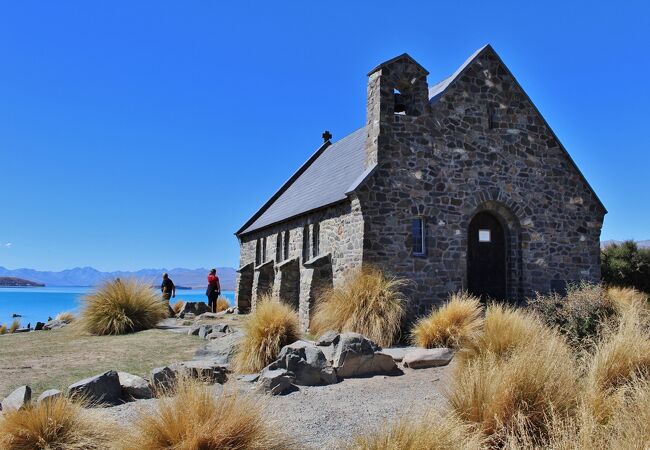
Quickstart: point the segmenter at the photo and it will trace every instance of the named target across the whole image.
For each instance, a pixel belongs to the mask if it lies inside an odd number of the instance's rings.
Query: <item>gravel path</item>
[[[278,428],[294,438],[302,449],[328,449],[348,440],[356,434],[382,426],[385,422],[411,416],[415,417],[429,406],[442,406],[444,402],[442,392],[448,383],[453,364],[447,367],[417,370],[406,369],[403,375],[391,377],[382,376],[360,379],[347,379],[337,384],[319,387],[301,387],[298,391],[282,396],[266,396],[254,391],[254,385],[232,379],[225,385],[226,389],[236,389],[257,397],[263,402],[268,417]],[[125,425],[131,424],[140,411],[154,408],[157,400],[145,400],[105,409],[100,412]],[[215,385],[215,396],[225,388]]]

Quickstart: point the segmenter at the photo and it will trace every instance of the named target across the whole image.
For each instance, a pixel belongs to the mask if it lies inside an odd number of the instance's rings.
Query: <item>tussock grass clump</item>
[[[111,424],[104,421],[94,421],[88,417],[79,405],[63,397],[57,397],[36,405],[29,406],[18,411],[12,411],[0,416],[0,448],[7,450],[97,450],[111,448],[109,443],[113,437],[114,428]]]
[[[217,300],[216,308],[217,312],[219,312],[227,310],[230,306],[230,305],[227,299],[223,297],[219,297]]]
[[[369,338],[381,346],[389,346],[398,339],[402,321],[406,306],[406,299],[401,290],[407,285],[406,280],[384,275],[380,270],[373,268],[364,268],[351,276],[340,286],[324,292],[318,300],[313,318],[310,325],[310,332],[317,335],[329,330],[357,332]]]
[[[56,320],[62,321],[66,323],[72,323],[76,319],[75,315],[71,312],[63,312],[58,314],[57,313]]]
[[[465,292],[453,294],[447,302],[428,316],[418,320],[413,329],[411,338],[414,344],[421,347],[430,348],[443,346],[447,347],[458,348],[475,339],[481,331],[483,323],[482,310],[480,299]]]
[[[505,356],[517,349],[528,346],[531,341],[544,341],[548,339],[559,339],[557,333],[543,323],[540,319],[530,312],[512,307],[499,304],[492,304],[487,307],[483,324],[483,331],[477,338],[467,342],[465,346],[458,355],[461,362],[486,354],[491,354],[498,357]]]
[[[19,319],[14,319],[11,324],[8,330],[9,333],[13,333],[22,326]]]
[[[80,317],[81,328],[92,334],[99,335],[116,335],[139,331],[152,328],[161,320],[168,317],[168,304],[146,283],[133,279],[125,279],[118,281],[110,281],[106,282],[84,298],[85,304]]]
[[[176,385],[175,397],[165,397],[159,400],[156,410],[149,414],[144,413],[123,440],[121,448],[125,450],[150,450],[183,449],[192,450],[253,449],[290,449],[290,442],[286,437],[277,432],[274,426],[263,416],[261,406],[250,398],[224,394],[217,398],[211,388],[194,381],[183,379]]]
[[[451,449],[466,450],[473,450],[481,448],[485,439],[475,428],[452,415],[442,417],[431,412],[427,412],[421,418],[414,420],[403,419],[393,424],[387,424],[380,430],[359,435],[345,448],[349,450],[445,450]]]
[[[549,424],[547,419],[553,414],[563,417],[569,416],[576,407],[578,387],[578,370],[569,346],[560,337],[549,332],[544,341],[535,336],[524,345],[512,346],[508,353],[498,353],[488,350],[465,362],[457,371],[454,383],[449,396],[449,402],[453,410],[461,419],[478,426],[487,436],[491,436],[498,441],[502,435],[516,430],[523,422],[537,436],[543,436],[548,433]]]
[[[7,328],[6,324],[2,324],[1,326],[0,324],[0,335],[8,333],[7,332]]]
[[[172,309],[175,315],[176,315],[179,313],[180,313],[182,306],[183,308],[184,301],[182,300],[178,300],[173,304]]]
[[[259,371],[276,359],[282,347],[296,341],[301,337],[297,312],[287,305],[267,296],[258,301],[256,308],[248,317],[243,325],[245,335],[237,348],[237,352],[234,358],[234,369],[240,373],[251,373]]]
[[[629,384],[634,384],[636,379],[650,380],[650,334],[642,328],[637,316],[632,313],[623,317],[618,325],[607,330],[602,340],[597,344],[588,368],[586,379],[586,388],[585,398],[595,417],[601,421],[605,421],[612,417],[612,411],[625,402],[626,389]]]
[[[607,288],[606,293],[609,300],[619,314],[624,314],[632,308],[642,314],[648,314],[649,304],[648,306],[649,296],[633,288],[617,287],[613,286]]]

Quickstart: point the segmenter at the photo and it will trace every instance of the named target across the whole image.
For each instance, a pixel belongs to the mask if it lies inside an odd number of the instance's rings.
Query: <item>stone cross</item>
[[[326,129],[322,135],[322,139],[323,137],[324,142],[331,140],[332,136],[332,134],[327,130]]]

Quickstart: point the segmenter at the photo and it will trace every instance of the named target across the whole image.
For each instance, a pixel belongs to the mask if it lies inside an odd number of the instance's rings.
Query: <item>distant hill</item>
[[[176,285],[197,288],[206,288],[208,269],[203,268],[193,269],[180,268],[168,269],[144,269],[132,272],[126,271],[102,272],[90,267],[80,267],[56,272],[50,271],[40,271],[24,268],[11,270],[0,266],[0,277],[13,277],[27,280],[53,287],[80,286],[94,286],[107,279],[134,277],[142,279],[157,286],[160,282],[162,273],[167,271]],[[234,290],[236,279],[236,270],[228,267],[217,268],[222,290]]]
[[[0,287],[43,287],[45,284],[38,283],[28,280],[20,278],[12,277],[0,277]]]
[[[601,248],[605,248],[606,247],[615,244],[621,245],[624,241],[614,240],[608,240],[606,241],[602,241],[601,244]],[[650,248],[650,240],[642,240],[640,241],[636,241],[638,248]]]

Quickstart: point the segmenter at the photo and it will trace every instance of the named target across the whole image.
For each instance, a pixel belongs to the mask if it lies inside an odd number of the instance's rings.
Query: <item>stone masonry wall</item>
[[[470,220],[478,211],[489,211],[501,221],[506,231],[507,253],[507,292],[511,301],[520,301],[537,291],[544,292],[561,287],[568,281],[598,281],[600,277],[599,252],[600,231],[605,212],[538,113],[492,50],[487,47],[434,105],[422,107],[426,83],[426,71],[406,58],[399,59],[371,74],[369,79],[366,160],[368,164],[377,163],[377,169],[358,192],[364,215],[364,261],[415,281],[409,291],[414,314],[424,314],[454,291],[466,288],[467,231]],[[411,249],[411,222],[417,216],[425,219],[427,252],[425,257],[413,256]],[[394,114],[394,89],[402,89],[410,85],[410,97],[417,105],[405,114]]]
[[[252,304],[254,309],[257,298],[257,282],[260,272],[271,267],[275,275],[270,293],[283,297],[286,302],[293,305],[298,304],[301,327],[307,330],[314,301],[314,296],[323,284],[338,285],[353,270],[360,267],[363,241],[363,220],[358,200],[352,197],[349,201],[253,232],[240,237],[240,268],[254,266],[255,276],[252,282]],[[320,228],[319,239],[319,255],[313,255],[311,238],[309,244],[310,250],[309,255],[303,255],[303,237],[306,226],[312,238],[315,224]],[[257,241],[266,237],[267,266],[261,267],[255,262]],[[281,252],[282,261],[277,260],[278,253],[277,248],[278,242],[283,245],[285,231],[289,233],[289,251],[287,257]],[[239,274],[236,292],[239,301],[239,293],[246,290],[241,281],[250,282]],[[307,261],[314,260],[314,256],[321,256],[314,265],[306,266]],[[298,298],[291,298],[294,292],[298,292]],[[278,241],[277,234],[282,232],[282,239]]]

